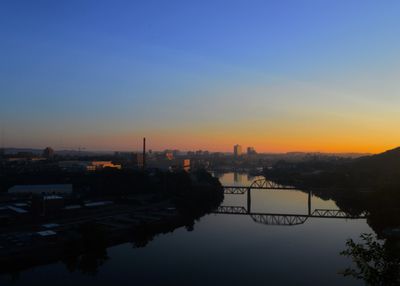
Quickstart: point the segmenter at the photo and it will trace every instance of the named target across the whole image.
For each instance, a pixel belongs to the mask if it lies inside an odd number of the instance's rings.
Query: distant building
[[[97,170],[106,168],[110,168],[121,169],[121,165],[112,163],[111,161],[94,161],[90,162],[90,165],[94,167],[96,171]]]
[[[69,172],[77,172],[94,171],[95,169],[94,167],[90,165],[90,162],[86,161],[62,161],[58,163],[58,166],[63,170]]]
[[[120,169],[123,167],[119,164],[115,164],[110,161],[62,161],[58,163],[58,164],[61,169],[65,171],[72,172],[76,172],[93,171],[100,170],[106,168],[111,168]]]
[[[185,159],[181,160],[182,162],[182,169],[186,171],[187,172],[189,172],[191,167],[191,163],[190,159]]]
[[[56,195],[54,194],[63,195],[67,195],[72,193],[72,185],[70,184],[56,184],[50,185],[16,185],[10,188],[8,191],[9,194],[22,195],[29,195],[27,194],[36,195]]]
[[[242,146],[240,145],[234,145],[234,156],[237,157],[241,156],[242,154]]]
[[[161,160],[165,159],[168,160],[172,160],[174,159],[174,155],[173,151],[169,150],[165,150],[164,152],[159,155],[157,159]]]
[[[148,166],[149,168],[153,168],[163,170],[176,171],[181,170],[190,171],[191,166],[191,162],[190,159],[174,159],[170,160],[166,158],[162,159],[153,160],[149,161]]]
[[[42,156],[47,159],[52,159],[54,157],[54,153],[55,153],[53,149],[50,147],[48,147],[44,149],[43,152]]]
[[[214,152],[213,154],[212,152],[212,157],[216,158],[220,158],[224,156],[223,153],[219,152]]]
[[[168,169],[171,171],[176,171],[183,170],[187,172],[189,172],[191,167],[190,159],[175,159],[169,162],[169,164]]]
[[[166,152],[165,155],[168,160],[173,160],[174,158],[174,154],[171,152]]]
[[[248,147],[247,150],[247,155],[256,155],[257,153],[254,147]]]

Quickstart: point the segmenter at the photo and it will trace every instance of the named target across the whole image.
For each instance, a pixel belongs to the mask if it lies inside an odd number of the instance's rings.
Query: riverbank
[[[218,206],[223,201],[223,190],[219,182],[207,172],[192,174],[177,174],[177,180],[171,177],[168,182],[168,189],[146,193],[108,196],[102,200],[96,200],[76,205],[70,205],[50,215],[44,216],[31,217],[28,213],[20,214],[22,218],[18,220],[16,224],[5,224],[0,226],[0,273],[11,273],[40,265],[78,258],[88,253],[104,252],[106,248],[123,243],[130,242],[137,247],[144,246],[159,233],[170,232],[181,227],[193,228],[195,221]],[[182,186],[189,186],[185,190]]]

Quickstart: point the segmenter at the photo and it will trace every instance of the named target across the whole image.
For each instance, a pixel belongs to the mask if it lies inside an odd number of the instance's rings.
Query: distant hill
[[[350,214],[357,215],[366,211],[369,215],[367,221],[370,226],[381,236],[386,228],[395,228],[400,227],[400,147],[379,154],[361,157],[361,158],[332,161],[311,160],[298,163],[288,162],[279,162],[272,168],[265,168],[264,173],[267,178],[284,185],[292,185],[304,190],[312,190],[313,194],[324,199],[333,199],[339,207]]]
[[[362,188],[369,188],[374,189],[381,188],[400,189],[400,147],[380,154],[360,157],[360,158],[332,161],[310,160],[298,163],[282,162],[277,163],[272,170],[266,170],[267,177],[300,186],[311,187],[349,188],[353,189]]]
[[[364,170],[372,170],[380,172],[389,172],[396,171],[400,169],[400,147],[389,150],[379,154],[370,156],[366,156],[355,159],[352,163],[353,167],[357,168],[361,168]]]
[[[336,168],[331,173],[347,179],[345,181],[353,186],[366,186],[375,188],[386,187],[400,187],[400,147],[399,147],[379,154],[357,158],[345,163],[345,164],[336,166]]]
[[[82,151],[74,150],[55,150],[56,155],[67,156],[84,156],[105,155],[109,155],[115,153],[112,151],[88,151],[80,150]],[[31,148],[15,148],[11,147],[9,148],[4,148],[4,150],[5,154],[9,155],[21,153],[30,153],[36,156],[40,156],[43,152],[43,149]]]

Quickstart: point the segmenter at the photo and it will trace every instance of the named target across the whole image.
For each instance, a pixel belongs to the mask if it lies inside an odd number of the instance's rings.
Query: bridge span
[[[250,186],[223,186],[225,195],[226,194],[245,194],[245,193],[250,191],[253,189],[274,190],[292,190],[297,189],[293,186],[288,186],[282,185],[266,179],[258,179],[253,182]]]
[[[213,212],[216,214],[241,215],[250,216],[254,222],[260,223],[266,225],[270,225],[291,226],[303,224],[310,218],[339,219],[367,219],[367,214],[352,215],[339,209],[316,209],[312,211],[311,200],[312,196],[312,192],[308,191],[308,214],[268,213],[251,212],[251,190],[259,189],[268,190],[295,190],[296,188],[292,186],[285,186],[263,179],[257,179],[249,186],[224,186],[224,193],[228,195],[247,194],[247,208],[240,206],[221,206]]]

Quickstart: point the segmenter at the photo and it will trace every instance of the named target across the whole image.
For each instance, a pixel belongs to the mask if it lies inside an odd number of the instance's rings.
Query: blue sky
[[[82,146],[92,149],[131,149],[146,134],[156,150],[165,148],[227,150],[235,143],[253,145],[262,151],[289,151],[295,149],[321,151],[376,151],[398,144],[400,137],[393,135],[394,122],[400,123],[396,108],[400,102],[398,83],[399,75],[400,22],[399,18],[400,2],[395,1],[179,1],[0,1],[0,99],[0,122],[4,129],[6,146],[39,147],[51,145],[56,148]],[[386,138],[384,142],[370,139],[367,134],[377,133]],[[345,138],[353,144],[339,144]],[[318,138],[313,144],[308,138]]]

